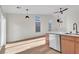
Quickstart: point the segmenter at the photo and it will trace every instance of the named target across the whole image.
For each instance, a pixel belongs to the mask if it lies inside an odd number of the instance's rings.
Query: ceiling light
[[[27,10],[26,8],[27,14],[25,17],[27,19],[31,18],[28,16],[28,8]]]
[[[19,9],[22,7],[18,6],[15,8]]]

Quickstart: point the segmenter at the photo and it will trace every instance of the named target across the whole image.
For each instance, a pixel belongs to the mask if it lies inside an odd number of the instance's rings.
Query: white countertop
[[[74,36],[79,37],[79,33],[77,34],[73,33],[69,34],[66,34],[66,32],[49,32],[47,33],[52,34],[63,35]]]

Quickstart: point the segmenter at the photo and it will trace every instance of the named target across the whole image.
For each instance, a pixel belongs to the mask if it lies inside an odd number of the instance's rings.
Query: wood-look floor
[[[54,49],[49,48],[48,44],[46,44],[46,37],[40,37],[42,38],[37,38],[32,40],[28,40],[27,42],[27,40],[19,42],[12,43],[8,43],[5,47],[5,53],[8,54],[6,53],[11,54],[59,54],[59,52],[52,50]]]
[[[45,45],[44,45],[37,47],[27,50],[17,53],[18,54],[60,54],[60,53],[50,48],[49,47],[46,43]]]

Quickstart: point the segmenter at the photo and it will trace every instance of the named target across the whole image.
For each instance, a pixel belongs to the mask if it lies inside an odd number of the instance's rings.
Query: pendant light
[[[64,21],[60,20],[63,19],[59,16],[62,14],[58,14],[58,18],[57,21],[58,23],[62,23]]]
[[[25,19],[29,19],[30,17],[28,15],[28,9],[26,9],[27,13],[27,16],[26,14]]]

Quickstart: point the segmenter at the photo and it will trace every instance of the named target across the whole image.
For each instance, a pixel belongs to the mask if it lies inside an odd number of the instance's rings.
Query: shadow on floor
[[[0,54],[5,54],[5,46],[3,46],[0,51]]]

